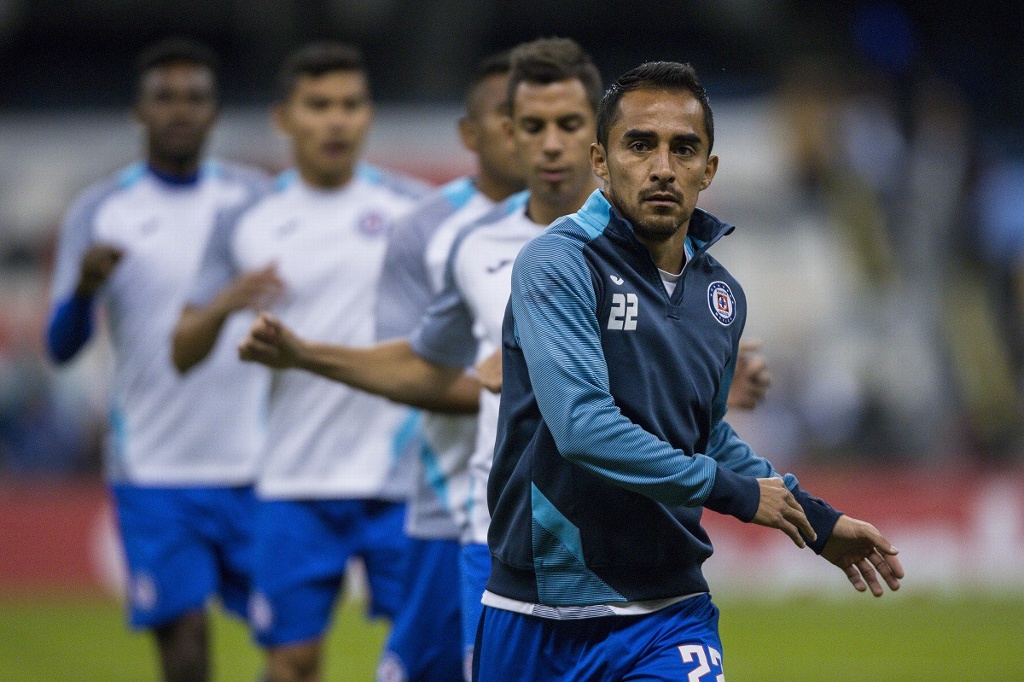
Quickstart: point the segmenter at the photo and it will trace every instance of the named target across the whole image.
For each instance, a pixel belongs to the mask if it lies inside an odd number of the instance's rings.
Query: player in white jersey
[[[412,682],[445,682],[460,678],[467,636],[463,631],[461,613],[460,542],[468,530],[466,515],[469,487],[468,462],[475,441],[476,415],[455,415],[423,411],[420,426],[422,442],[414,455],[415,484],[408,503],[406,531],[413,542],[405,608],[395,621],[378,669],[378,679],[400,679]],[[465,116],[458,123],[463,145],[478,157],[478,174],[452,181],[426,197],[410,215],[396,224],[390,234],[378,295],[378,339],[407,338],[443,286],[450,249],[460,229],[482,217],[499,202],[523,187],[514,148],[506,131],[508,55],[507,51],[482,60],[468,91]],[[475,638],[475,623],[471,623],[468,642]]]
[[[260,172],[201,159],[202,151],[217,114],[214,56],[205,47],[178,39],[155,44],[139,57],[135,113],[146,134],[145,159],[86,191],[73,205],[62,225],[51,292],[53,308],[47,331],[48,348],[56,363],[71,361],[92,335],[94,308],[102,304],[113,350],[112,411],[105,463],[128,563],[130,624],[154,632],[165,680],[206,680],[208,667],[206,604],[217,593],[226,607],[244,617],[252,569],[251,520],[255,507],[252,489],[262,435],[260,416],[268,372],[240,371],[234,349],[253,319],[232,319],[208,362],[182,378],[171,364],[170,337],[213,225],[266,191],[269,182]]]
[[[372,121],[372,106],[361,55],[353,46],[320,42],[303,48],[288,57],[282,71],[280,100],[273,111],[277,127],[292,143],[297,169],[283,175],[275,191],[213,237],[174,337],[177,356],[188,363],[223,332],[217,301],[224,286],[241,273],[272,271],[282,281],[282,294],[270,309],[306,336],[359,346],[374,343],[376,288],[385,251],[388,224],[407,213],[428,188],[425,184],[357,162]],[[258,642],[268,649],[267,673],[272,682],[319,679],[322,640],[350,557],[360,556],[366,566],[372,599],[370,612],[393,618],[401,605],[408,542],[401,530],[408,485],[400,485],[392,473],[403,424],[413,413],[387,400],[303,373],[283,371],[274,376],[267,417],[267,437],[256,487],[260,508],[257,522],[255,588],[249,616]]]

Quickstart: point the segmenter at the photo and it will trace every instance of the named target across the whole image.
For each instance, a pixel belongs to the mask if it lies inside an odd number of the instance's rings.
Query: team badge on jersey
[[[359,218],[356,224],[358,232],[363,235],[369,237],[377,237],[383,235],[387,224],[384,216],[377,212],[368,212]]]
[[[734,320],[736,316],[736,302],[735,297],[726,283],[719,281],[715,281],[710,284],[708,290],[708,301],[709,307],[716,320],[724,326],[730,325]]]

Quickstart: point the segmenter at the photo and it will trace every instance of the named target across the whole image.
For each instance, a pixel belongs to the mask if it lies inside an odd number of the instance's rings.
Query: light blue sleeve
[[[52,359],[60,364],[73,358],[88,341],[93,331],[93,314],[94,298],[79,297],[74,294],[79,279],[82,259],[94,241],[94,223],[96,215],[102,205],[118,188],[117,183],[112,181],[88,189],[70,208],[61,225],[58,238],[57,251],[50,289],[51,308],[45,332],[47,348]]]
[[[218,214],[202,257],[195,277],[186,297],[186,303],[191,306],[202,307],[208,305],[224,287],[231,283],[240,273],[233,254],[233,239],[242,216],[258,199],[254,197],[238,206]]]
[[[376,311],[376,339],[381,340],[409,337],[428,308],[435,295],[425,260],[425,253],[430,236],[429,226],[440,221],[429,212],[418,210],[393,225],[390,231],[377,292]]]
[[[578,245],[563,236],[549,232],[528,243],[513,266],[511,300],[515,337],[523,352],[538,407],[561,455],[612,483],[668,505],[704,506],[735,515],[748,516],[750,487],[719,467],[713,458],[703,454],[687,455],[625,417],[612,398],[596,312],[597,303],[590,272]]]
[[[475,362],[478,344],[473,333],[473,316],[454,275],[455,266],[466,232],[462,232],[456,240],[450,252],[446,267],[444,288],[431,302],[416,328],[408,338],[416,354],[434,364],[456,367],[469,367]]]

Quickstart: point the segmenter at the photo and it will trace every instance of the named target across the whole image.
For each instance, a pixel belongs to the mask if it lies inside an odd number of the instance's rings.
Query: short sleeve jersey
[[[293,171],[280,177],[276,191],[244,213],[237,222],[212,239],[189,301],[204,306],[234,275],[275,264],[286,291],[271,311],[302,338],[347,346],[368,346],[374,342],[377,289],[390,223],[407,213],[428,188],[423,183],[362,164],[350,182],[341,189],[326,191],[306,186]],[[268,410],[266,443],[257,489],[263,498],[320,499],[334,498],[405,497],[407,490],[390,491],[387,485],[401,447],[399,443],[411,411],[387,400],[303,371],[275,372]]]
[[[466,366],[484,359],[501,347],[502,323],[511,288],[511,266],[522,247],[541,232],[544,226],[535,223],[526,216],[527,193],[520,193],[499,204],[487,215],[461,232],[451,250],[445,277],[445,289],[432,305],[411,338],[415,351],[429,361],[450,366]],[[476,438],[470,462],[470,481],[467,530],[463,537],[464,542],[485,543],[489,519],[486,501],[486,484],[490,469],[496,436],[500,396],[483,389],[480,399]]]
[[[424,199],[411,214],[396,224],[390,234],[379,290],[377,326],[379,339],[406,338],[415,328],[433,300],[443,289],[446,268],[452,246],[458,233],[494,208],[495,203],[479,191],[471,178],[460,178],[445,185]],[[414,487],[409,500],[406,530],[413,537],[429,539],[459,539],[467,530],[467,511],[469,484],[469,458],[475,443],[477,415],[450,415],[426,411],[421,415],[419,440],[413,454],[413,467],[416,473]]]
[[[54,305],[66,300],[75,292],[82,257],[93,244],[107,244],[122,248],[124,255],[98,297],[109,331],[113,354],[111,427],[107,441],[106,470],[112,481],[148,485],[235,485],[253,482],[262,432],[262,411],[268,372],[257,367],[239,367],[236,348],[246,329],[245,323],[233,318],[209,358],[183,376],[171,365],[171,337],[188,289],[215,224],[268,189],[268,180],[258,171],[211,161],[203,165],[197,182],[179,185],[160,180],[140,162],[87,190],[73,205],[62,224],[51,290]]]

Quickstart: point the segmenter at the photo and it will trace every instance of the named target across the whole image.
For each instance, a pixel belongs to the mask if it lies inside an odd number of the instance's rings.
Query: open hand
[[[894,591],[900,588],[900,581],[904,576],[904,570],[897,556],[898,551],[872,524],[843,515],[839,518],[833,531],[822,552],[822,556],[837,566],[843,569],[854,588],[862,592],[870,588],[871,593],[878,598],[883,595],[883,589],[879,580],[879,574],[889,588]]]

